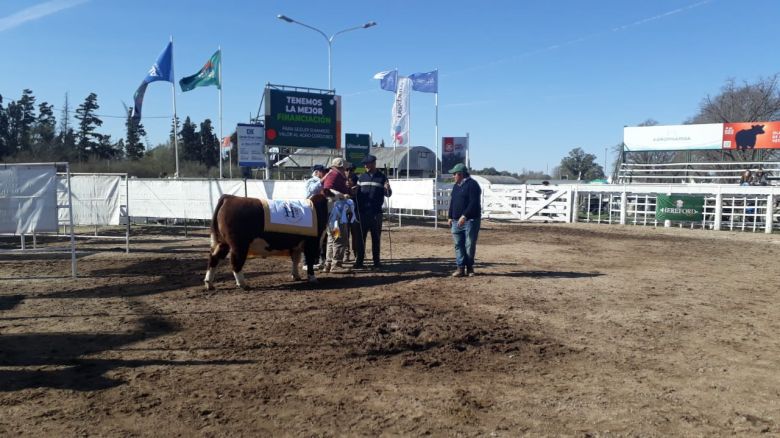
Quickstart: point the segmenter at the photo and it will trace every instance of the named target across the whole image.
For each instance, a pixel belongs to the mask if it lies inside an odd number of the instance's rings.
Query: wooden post
[[[626,225],[627,207],[627,194],[624,190],[621,194],[620,218],[620,225]]]
[[[770,234],[772,233],[773,229],[774,201],[774,197],[771,193],[767,195],[766,219],[766,226],[765,233]]]
[[[714,230],[718,232],[721,228],[722,222],[722,210],[723,198],[720,192],[716,194],[715,210],[714,225]]]
[[[576,223],[578,220],[579,201],[578,196],[578,192],[576,188],[573,188],[570,192],[570,196],[572,196],[571,208],[570,223]]]

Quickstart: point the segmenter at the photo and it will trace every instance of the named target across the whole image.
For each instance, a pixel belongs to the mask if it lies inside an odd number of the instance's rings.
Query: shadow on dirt
[[[602,276],[606,274],[595,272],[582,272],[560,271],[518,271],[520,272],[498,273],[491,273],[486,275],[495,275],[509,277],[519,277],[542,278],[589,278]]]
[[[24,297],[23,295],[12,295],[10,296],[0,296],[0,311],[8,310],[12,309],[16,306],[23,301]]]
[[[133,368],[156,365],[224,365],[250,363],[246,361],[176,361],[154,360],[81,359],[82,356],[120,349],[123,346],[168,334],[178,330],[175,325],[158,316],[143,316],[135,330],[129,333],[33,333],[0,335],[0,367],[59,367],[53,370],[28,369],[14,370],[0,370],[0,392],[42,387],[83,391],[92,391],[110,388],[126,383],[122,380],[107,378],[105,374],[118,368]]]
[[[140,276],[151,277],[149,282],[141,284],[136,283],[124,284],[120,281],[110,284],[102,285],[75,290],[54,292],[37,296],[34,298],[78,298],[82,299],[97,298],[113,298],[147,296],[202,284],[202,278],[205,262],[190,260],[164,259],[154,259],[152,260],[142,260],[128,264],[119,264],[109,269],[101,269],[90,272],[86,277],[105,278],[116,278]],[[154,277],[154,281],[150,280]]]

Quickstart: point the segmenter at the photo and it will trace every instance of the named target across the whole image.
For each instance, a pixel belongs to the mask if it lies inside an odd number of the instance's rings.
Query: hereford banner
[[[780,148],[780,122],[746,122],[744,123],[727,123],[723,124],[723,149],[734,150],[761,149],[771,149]]]
[[[704,196],[679,196],[657,195],[656,210],[656,219],[660,221],[670,220],[673,221],[703,221]]]
[[[468,148],[468,137],[442,137],[442,172],[446,173],[458,163],[462,163],[467,165],[466,161]]]
[[[340,148],[339,104],[339,97],[329,93],[313,93],[267,88],[265,96],[265,143],[269,146],[309,147],[330,148]]]

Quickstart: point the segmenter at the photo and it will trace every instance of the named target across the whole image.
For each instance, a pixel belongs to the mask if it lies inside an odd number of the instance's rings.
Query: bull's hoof
[[[210,290],[215,290],[215,288],[211,282],[205,282],[204,281],[206,290],[212,291]]]
[[[292,280],[297,281],[299,281],[303,279],[299,276],[301,275],[291,275]]]

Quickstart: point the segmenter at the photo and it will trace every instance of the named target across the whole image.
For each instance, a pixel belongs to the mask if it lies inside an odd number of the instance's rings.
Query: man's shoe
[[[466,275],[465,272],[464,268],[458,268],[452,275],[452,277],[463,277]]]
[[[327,273],[331,271],[331,266],[326,264],[322,264],[320,268],[320,271]]]
[[[468,277],[473,277],[476,275],[473,267],[467,267],[466,272]]]
[[[357,262],[353,265],[353,269],[365,269],[365,265],[361,262]]]
[[[381,263],[375,263],[372,265],[372,269],[376,270],[384,268],[384,265]]]

